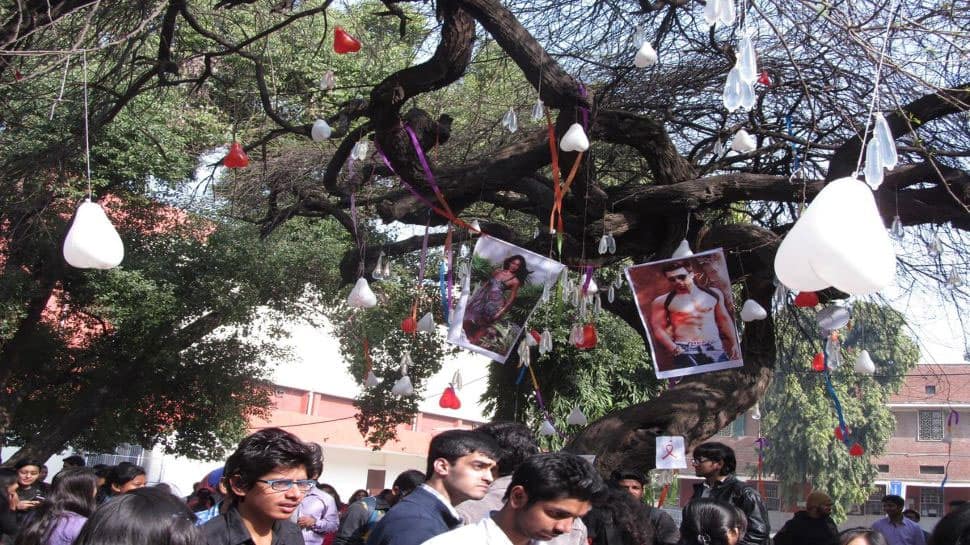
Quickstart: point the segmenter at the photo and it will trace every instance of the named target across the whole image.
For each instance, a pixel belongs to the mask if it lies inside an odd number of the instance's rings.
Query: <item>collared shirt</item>
[[[334,498],[325,492],[313,486],[304,496],[297,513],[297,520],[303,516],[313,517],[316,521],[311,528],[302,528],[302,534],[306,545],[322,545],[326,534],[337,532],[340,523],[338,510]]]
[[[444,505],[445,505],[452,516],[456,519],[461,520],[462,518],[461,516],[448,499],[446,498],[439,492],[427,484],[423,482],[420,486],[430,493]]]
[[[202,534],[207,545],[256,545],[251,535],[244,525],[242,518],[236,506],[231,506],[227,512],[210,520],[201,527]],[[305,545],[303,537],[298,526],[287,520],[278,520],[273,523],[271,545]]]
[[[423,545],[513,545],[506,534],[494,521],[490,515],[474,524],[466,525],[442,534],[425,541]],[[536,545],[541,542],[530,540],[529,545]]]
[[[925,545],[925,539],[923,531],[919,525],[904,516],[900,524],[894,524],[887,516],[872,523],[872,529],[882,534],[886,539],[889,545]]]

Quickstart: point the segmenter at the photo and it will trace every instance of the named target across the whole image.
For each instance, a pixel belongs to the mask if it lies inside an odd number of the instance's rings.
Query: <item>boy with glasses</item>
[[[739,545],[765,545],[769,544],[770,526],[766,507],[758,491],[734,475],[736,468],[736,458],[733,449],[721,443],[708,441],[694,448],[692,462],[697,476],[705,480],[694,485],[691,502],[703,498],[708,498],[725,502],[738,507],[747,517],[747,530],[738,542]]]
[[[207,545],[305,545],[299,526],[288,520],[298,509],[304,496],[316,483],[307,476],[321,465],[319,452],[286,431],[276,428],[269,428],[257,432],[242,440],[237,449],[227,460],[223,474],[229,507],[225,513],[214,518],[201,527]]]

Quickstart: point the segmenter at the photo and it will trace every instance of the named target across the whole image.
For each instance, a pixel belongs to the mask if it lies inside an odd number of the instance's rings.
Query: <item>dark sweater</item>
[[[838,530],[833,520],[828,516],[817,518],[810,517],[806,511],[798,511],[782,528],[774,537],[774,545],[836,545],[838,541]]]

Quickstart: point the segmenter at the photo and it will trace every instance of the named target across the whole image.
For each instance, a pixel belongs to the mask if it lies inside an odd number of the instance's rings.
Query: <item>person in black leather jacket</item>
[[[735,477],[736,459],[733,449],[721,443],[715,442],[708,442],[695,447],[693,451],[693,463],[696,475],[705,478],[703,482],[694,485],[694,491],[691,501],[702,498],[710,498],[727,502],[734,505],[743,511],[747,518],[747,528],[738,545],[768,545],[770,541],[770,525],[766,506],[756,489]]]

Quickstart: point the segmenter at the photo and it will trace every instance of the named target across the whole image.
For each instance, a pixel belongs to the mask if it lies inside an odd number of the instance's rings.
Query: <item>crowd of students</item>
[[[529,429],[518,423],[491,423],[472,430],[451,430],[436,435],[430,443],[426,471],[408,470],[397,477],[392,487],[372,496],[360,489],[343,505],[335,489],[317,482],[324,469],[321,448],[279,428],[262,429],[243,440],[221,469],[203,478],[189,498],[177,498],[164,484],[146,488],[146,471],[134,464],[87,468],[79,456],[65,459],[65,467],[47,486],[42,463],[24,459],[12,469],[0,468],[0,485],[7,490],[8,502],[0,502],[0,527],[4,545],[534,545],[539,542],[555,545],[771,545],[767,512],[757,490],[734,477],[734,452],[720,443],[704,443],[693,450],[695,473],[705,479],[697,485],[678,526],[670,515],[643,502],[645,476],[637,470],[617,470],[605,481],[586,459],[566,452],[541,453]],[[805,511],[797,514],[774,537],[776,545],[970,545],[970,507],[959,507],[942,519],[930,536],[916,535],[910,522],[902,522],[902,504],[887,496],[887,518],[872,527],[838,532],[830,518],[831,499],[818,491],[808,497]]]

